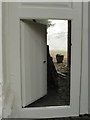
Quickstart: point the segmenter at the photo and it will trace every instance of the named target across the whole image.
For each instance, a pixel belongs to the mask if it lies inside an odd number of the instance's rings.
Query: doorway
[[[25,41],[21,39],[21,55],[23,60],[22,61],[22,69],[24,69],[22,77],[22,107],[28,108],[29,107],[36,107],[55,106],[61,106],[70,105],[70,84],[71,56],[71,25],[70,27],[71,21],[65,20],[44,19],[32,19],[30,20],[22,20],[21,23],[21,27],[22,29],[21,34],[24,34],[24,38],[26,35],[26,37]],[[38,65],[37,69],[36,67],[37,63]],[[32,62],[32,66],[31,64],[30,62]],[[40,74],[39,76],[38,78],[38,74]],[[25,32],[26,29],[26,34]],[[29,38],[31,37],[32,39]],[[38,73],[36,74],[33,73]]]
[[[78,4],[74,2],[70,3],[64,2],[66,3],[57,2],[59,3],[53,3],[37,2],[33,3],[29,2],[31,3],[10,3],[6,6],[8,6],[6,9],[8,19],[4,19],[7,23],[5,31],[8,31],[2,33],[7,33],[7,34],[5,38],[5,44],[6,50],[4,55],[5,55],[5,67],[4,70],[6,71],[7,75],[10,75],[10,79],[6,79],[10,82],[10,87],[13,88],[12,93],[15,99],[14,100],[14,104],[12,104],[12,113],[9,118],[17,118],[39,118],[37,119],[44,118],[53,118],[60,117],[75,116],[79,115],[80,111],[80,86],[81,64],[81,42],[82,14],[82,3],[78,3]],[[45,20],[71,20],[71,41],[72,45],[71,50],[71,61],[70,82],[70,103],[69,105],[59,106],[58,105],[38,107],[25,107],[33,103],[46,95],[47,95],[48,92],[46,88],[47,86],[47,77],[47,64],[47,59],[45,59],[45,57],[47,58],[47,44],[45,43],[47,38],[46,34],[47,30],[46,24],[42,24],[38,23],[39,24],[38,26],[36,22],[35,24],[35,20]],[[32,32],[31,25],[31,21],[33,22],[33,31]],[[34,41],[31,39],[35,37]],[[42,31],[40,28],[39,30],[41,24]],[[10,70],[6,69],[5,68],[10,68]],[[35,28],[34,27],[34,23],[35,25],[36,23]],[[31,20],[33,19],[34,19],[34,21]],[[37,78],[33,79],[31,78]],[[35,86],[38,85],[38,87]],[[4,114],[7,115],[7,113]],[[29,41],[31,40],[32,42]],[[9,81],[11,80],[12,82]]]

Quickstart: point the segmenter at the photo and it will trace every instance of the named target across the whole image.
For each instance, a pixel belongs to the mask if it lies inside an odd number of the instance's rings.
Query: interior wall
[[[2,116],[3,118],[7,118],[11,115],[12,111],[12,108],[14,104],[13,102],[14,98],[13,95],[14,97],[13,93],[14,95],[13,91],[12,86],[13,88],[12,83],[11,79],[12,81],[12,76],[10,74],[10,66],[11,68],[10,63],[10,50],[11,52],[10,47],[11,45],[9,39],[10,41],[9,36],[10,25],[9,23],[10,19],[9,18],[9,4],[8,2],[4,3],[3,1],[2,6],[2,59],[3,63],[2,61],[3,71],[3,86],[2,90],[3,88],[2,94],[3,98],[2,102],[3,100],[2,105],[3,103],[2,108]]]
[[[87,114],[88,112],[88,86],[87,88],[88,84],[88,46],[87,48],[88,44],[88,2],[84,3],[83,4],[83,13],[82,17],[83,15],[82,19],[83,23],[82,21],[82,56],[81,65],[82,63],[81,70],[81,88],[80,103],[80,114]]]
[[[1,28],[2,24],[2,3],[0,1],[0,119],[2,116],[2,26]]]
[[[90,39],[89,41],[90,37],[90,21],[89,23],[90,19],[90,1],[88,4],[88,61],[90,61],[90,56],[89,51],[90,53],[90,46],[89,48],[90,43]],[[90,115],[90,62],[88,62],[88,99],[89,103],[88,104],[88,109]]]

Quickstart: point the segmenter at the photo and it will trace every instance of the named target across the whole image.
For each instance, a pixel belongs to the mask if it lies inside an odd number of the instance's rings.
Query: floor
[[[48,90],[48,94],[47,95],[43,97],[31,104],[25,107],[36,107],[51,106],[60,106],[69,105],[70,103],[70,82],[68,81],[71,81],[67,78],[61,78],[60,74],[59,76],[58,74],[58,80],[59,88],[58,89],[54,88],[52,88]]]
[[[53,89],[51,90],[50,90],[48,94],[35,102],[29,105],[28,107],[37,107],[50,106],[59,106],[68,105],[69,104],[68,101],[63,98],[62,99],[62,95],[61,97],[59,93],[57,90]]]

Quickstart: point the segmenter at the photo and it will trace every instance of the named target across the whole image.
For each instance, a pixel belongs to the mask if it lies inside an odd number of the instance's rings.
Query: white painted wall
[[[88,112],[88,2],[84,3],[83,4],[83,12],[82,21],[83,19],[82,28],[82,59],[81,74],[81,92],[80,101],[81,99],[80,104],[80,113],[83,114],[87,114]]]
[[[12,84],[12,81],[11,81],[13,77],[13,75],[10,76],[10,52],[9,41],[6,40],[9,38],[9,29],[6,28],[9,28],[9,23],[10,21],[8,20],[9,12],[8,13],[9,6],[8,8],[9,3],[6,4],[2,3],[2,20],[3,18],[2,25],[2,39],[3,37],[2,42],[2,51],[3,55],[2,53],[3,64],[2,62],[3,66],[3,104],[2,108],[3,106],[2,116],[5,116],[5,118],[9,117],[11,115],[12,111],[12,104],[14,105],[13,101],[14,99]]]
[[[90,52],[90,3],[89,1],[88,8],[88,50],[89,48],[88,52]],[[88,80],[88,102],[89,100],[88,105],[88,110],[90,115],[90,62],[88,62],[88,74],[89,72],[88,77],[89,77]],[[88,61],[90,61],[90,54],[88,54],[88,59],[89,57]]]
[[[0,1],[0,119],[2,115],[2,26],[1,28],[2,24],[2,3]]]

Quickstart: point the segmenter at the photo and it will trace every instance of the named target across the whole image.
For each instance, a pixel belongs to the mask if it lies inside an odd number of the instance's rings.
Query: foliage
[[[56,56],[62,56],[61,52],[60,54],[56,54]]]

